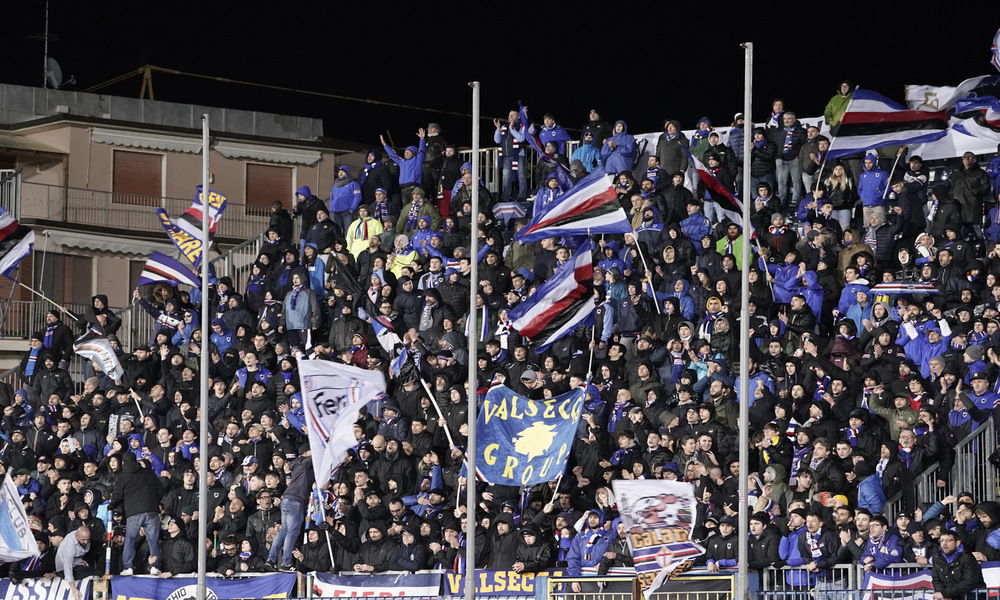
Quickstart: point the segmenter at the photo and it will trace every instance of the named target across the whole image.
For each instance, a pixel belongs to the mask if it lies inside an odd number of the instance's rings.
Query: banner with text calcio
[[[73,587],[61,578],[57,577],[50,580],[42,578],[26,579],[15,585],[10,579],[0,579],[0,598],[8,600],[32,599],[57,600],[74,600]],[[92,578],[88,577],[77,582],[82,598],[89,598]]]
[[[197,577],[178,577],[163,579],[153,576],[111,576],[111,599],[116,600],[194,600],[197,596]],[[207,583],[206,598],[210,600],[235,598],[286,599],[293,593],[296,580],[296,573],[275,573],[255,577],[228,579],[209,577]]]
[[[546,571],[535,573],[525,572],[476,570],[476,595],[529,596],[535,596],[535,579],[539,576],[561,576],[563,571]],[[465,594],[464,574],[447,572],[444,576],[444,596],[460,596]]]
[[[477,420],[477,473],[482,480],[496,485],[529,486],[554,480],[566,469],[566,462],[582,413],[585,391],[580,387],[558,397],[545,400],[532,400],[521,396],[506,386],[496,385],[489,390],[480,408]]]
[[[679,574],[690,567],[694,559],[703,553],[704,549],[690,539],[696,504],[692,485],[688,483],[662,480],[617,480],[611,483],[618,502],[620,514],[632,552],[637,577],[646,595],[656,591],[668,577]]]
[[[319,572],[314,572],[313,591],[315,597],[330,598],[375,597],[436,597],[440,595],[441,573],[386,573],[367,575],[338,575]]]

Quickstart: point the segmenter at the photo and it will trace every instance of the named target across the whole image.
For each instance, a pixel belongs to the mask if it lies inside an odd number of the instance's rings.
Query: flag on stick
[[[179,261],[165,254],[154,251],[147,260],[139,279],[138,286],[154,283],[163,282],[174,284],[185,283],[194,287],[200,287],[201,283],[188,267]]]
[[[9,563],[40,555],[37,545],[29,526],[26,513],[22,503],[21,498],[8,470],[4,477],[3,485],[0,489],[0,563]]]
[[[322,360],[304,360],[299,363],[299,372],[302,388],[302,396],[307,428],[316,480],[319,485],[324,484],[344,460],[346,451],[354,445],[353,425],[358,419],[359,410],[378,394],[385,391],[386,386],[382,373]]]
[[[616,193],[602,167],[596,167],[592,173],[582,180],[571,190],[534,213],[528,225],[519,231],[516,238],[521,244],[532,242],[551,237],[608,233],[623,233],[633,231],[628,218],[618,202]]]
[[[593,264],[592,260],[593,240],[588,237],[569,261],[560,267],[556,274],[540,286],[535,293],[509,313],[513,327],[526,337],[537,343],[536,352],[542,352],[557,340],[571,332],[591,315],[596,308],[593,289]]]
[[[102,335],[97,335],[93,331],[89,331],[74,342],[73,350],[76,354],[91,360],[100,367],[100,369],[116,382],[121,382],[124,372],[119,360],[107,337]]]
[[[870,149],[889,146],[930,142],[944,137],[948,128],[948,116],[946,111],[909,110],[902,106],[875,92],[858,88],[854,93],[850,103],[839,124],[831,130],[832,140],[828,158],[832,159],[864,152]]]
[[[22,225],[16,220],[4,209],[0,207],[0,275],[9,276],[16,268],[21,260],[30,254],[35,238],[35,234],[29,227]]]

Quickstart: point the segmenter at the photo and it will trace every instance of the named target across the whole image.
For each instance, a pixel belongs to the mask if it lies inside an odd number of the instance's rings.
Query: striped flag
[[[859,153],[879,147],[930,142],[945,137],[948,127],[948,115],[946,111],[936,111],[910,110],[875,92],[857,88],[839,124],[831,130],[832,139],[828,157],[832,159]]]
[[[203,225],[203,200],[202,185],[196,186],[197,194],[189,208],[177,219],[177,225],[186,232],[197,237],[201,236]],[[214,234],[218,223],[227,205],[227,197],[213,190],[209,190],[209,220],[210,234]]]
[[[698,190],[696,175],[705,186],[706,199],[717,203],[717,212],[742,227],[742,216],[743,208],[741,202],[723,185],[717,179],[704,164],[688,151],[689,159],[696,169],[688,169],[685,173],[685,187],[692,190],[694,194]]]
[[[547,205],[533,215],[529,224],[518,232],[516,239],[522,244],[538,241],[545,238],[572,235],[586,235],[602,233],[619,233],[632,232],[631,224],[617,200],[617,195],[602,167],[599,166],[571,190]]]
[[[200,287],[201,283],[191,270],[181,262],[162,253],[154,251],[147,260],[139,279],[138,286],[161,282],[165,282],[173,284],[185,283],[195,287]]]
[[[535,293],[508,314],[514,328],[537,344],[536,352],[542,352],[557,340],[571,332],[591,316],[596,307],[593,288],[592,239],[587,238],[569,262],[561,266],[555,275],[540,286]]]
[[[881,590],[889,590],[895,592],[891,596],[908,600],[931,600],[934,593],[931,570],[926,568],[921,570],[903,575],[895,575],[871,572],[867,573],[863,587],[866,593],[862,595],[862,600],[871,600],[884,595],[872,593]],[[905,589],[912,593],[901,593]]]
[[[396,332],[387,324],[380,321],[381,316],[374,316],[370,318],[370,322],[376,334],[376,338],[385,351],[391,356],[397,344],[401,344],[402,341]]]
[[[493,213],[497,218],[502,218],[508,221],[513,218],[521,218],[525,216],[526,212],[523,206],[516,201],[498,203],[494,206]]]
[[[124,372],[119,360],[107,337],[102,335],[95,335],[91,330],[75,341],[73,348],[75,353],[90,360],[100,367],[108,376],[116,382],[121,382]]]
[[[400,372],[406,363],[409,357],[409,353],[405,347],[402,347],[400,354],[390,363],[390,370],[394,376],[398,377]]]
[[[304,360],[299,363],[302,399],[316,480],[320,486],[327,482],[345,458],[346,453],[354,444],[353,427],[358,418],[360,409],[387,387],[382,373],[323,360]]]
[[[31,254],[32,248],[35,238],[34,231],[18,222],[4,209],[0,207],[0,273],[7,277],[15,270],[21,260]]]

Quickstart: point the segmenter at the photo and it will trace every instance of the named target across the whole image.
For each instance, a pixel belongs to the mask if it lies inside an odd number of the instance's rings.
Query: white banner
[[[37,544],[29,527],[26,514],[16,487],[8,471],[5,475],[2,488],[0,492],[0,563],[12,562],[40,555]]]
[[[386,386],[382,373],[322,360],[302,360],[299,365],[303,403],[313,463],[318,486],[325,483],[334,469],[343,462],[347,450],[356,444],[352,428],[358,417],[358,411],[378,394],[385,391]]]
[[[704,552],[704,548],[691,540],[691,531],[694,525],[696,504],[693,486],[689,483],[661,480],[617,480],[612,482],[613,490],[617,498],[620,515],[633,556],[636,574],[646,596],[656,591],[669,576],[680,573],[690,568],[693,560]]]

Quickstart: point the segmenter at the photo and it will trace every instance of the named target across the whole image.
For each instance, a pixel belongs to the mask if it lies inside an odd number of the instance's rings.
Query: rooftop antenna
[[[49,56],[48,50],[49,40],[59,40],[59,35],[49,35],[49,0],[46,0],[45,7],[45,30],[43,35],[36,34],[29,36],[29,39],[41,39],[44,45],[43,58],[43,89],[47,88],[58,89],[65,84],[71,84],[76,82],[75,77],[71,76],[69,80],[64,82],[61,69],[57,61]]]

